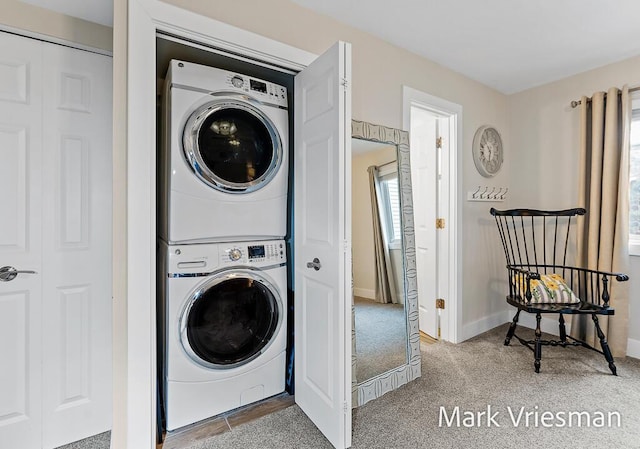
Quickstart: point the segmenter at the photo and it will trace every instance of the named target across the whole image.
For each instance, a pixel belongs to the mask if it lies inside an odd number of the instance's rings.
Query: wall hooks
[[[508,191],[508,187],[497,187],[483,186],[479,186],[475,191],[472,190],[468,191],[467,197],[467,201],[499,202],[506,200],[506,195]]]

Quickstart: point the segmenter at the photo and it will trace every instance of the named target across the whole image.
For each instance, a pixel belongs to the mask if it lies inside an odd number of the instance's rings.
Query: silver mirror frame
[[[421,376],[421,365],[420,342],[418,315],[418,301],[415,236],[412,196],[409,132],[361,121],[352,120],[352,138],[395,145],[397,149],[398,175],[403,233],[402,244],[404,259],[404,286],[407,339],[407,363],[360,383],[356,380],[356,364],[355,307],[352,299],[352,403],[354,408],[360,406],[389,392]]]

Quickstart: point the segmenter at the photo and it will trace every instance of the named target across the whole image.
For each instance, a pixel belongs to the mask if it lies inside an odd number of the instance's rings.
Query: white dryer
[[[166,78],[163,106],[163,139],[160,166],[159,236],[170,244],[221,241],[235,241],[283,238],[286,234],[288,170],[288,112],[287,91],[285,87],[245,75],[183,61],[171,60]]]
[[[284,240],[231,243],[220,243],[193,245],[170,245],[160,242],[161,262],[166,274],[162,295],[164,316],[162,322],[164,373],[164,395],[167,431],[173,430],[227,411],[283,392],[285,387],[286,316],[287,278]]]

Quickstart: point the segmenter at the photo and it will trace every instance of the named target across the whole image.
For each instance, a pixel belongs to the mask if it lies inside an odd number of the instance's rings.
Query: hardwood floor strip
[[[278,395],[257,404],[248,406],[228,415],[227,420],[231,428],[252,421],[261,417],[287,408],[295,403],[294,396],[284,393],[285,394]]]
[[[191,446],[198,442],[206,439],[212,436],[218,435],[228,431],[232,428],[259,418],[266,415],[282,410],[294,404],[295,402],[294,396],[286,393],[283,393],[276,396],[264,400],[202,421],[166,434],[163,445],[157,445],[158,449],[179,449]]]
[[[194,424],[166,434],[162,449],[178,449],[190,446],[200,441],[219,434],[229,431],[230,429],[225,417],[215,417]]]

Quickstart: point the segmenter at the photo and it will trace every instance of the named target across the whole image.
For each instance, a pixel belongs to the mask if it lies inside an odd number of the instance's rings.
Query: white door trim
[[[450,146],[457,149],[443,155],[443,166],[450,168],[446,174],[448,177],[449,205],[448,209],[449,213],[445,219],[449,229],[447,245],[448,261],[447,260],[449,277],[448,281],[449,291],[446,300],[447,305],[442,315],[442,338],[453,343],[461,342],[462,316],[462,275],[460,262],[462,258],[462,229],[461,225],[462,215],[462,202],[459,197],[459,192],[463,192],[461,185],[462,179],[457,175],[462,172],[462,159],[459,155],[463,140],[463,106],[406,86],[403,86],[403,129],[410,129],[410,112],[412,104],[440,115],[451,117],[455,125],[455,130],[451,130]]]
[[[127,364],[114,367],[114,424],[112,432],[112,447],[135,449],[155,449],[156,415],[155,267],[156,229],[155,183],[156,145],[155,132],[156,98],[155,47],[156,31],[160,30],[297,71],[309,64],[317,56],[302,50],[156,0],[129,0],[128,5],[127,37],[127,94],[126,105],[113,105],[126,108],[126,122],[118,132],[126,132],[127,148],[114,148],[114,173],[126,173],[127,186],[126,199],[114,194],[114,215],[127,217],[114,224],[114,237],[126,241],[126,261],[118,261],[126,265],[126,279],[114,278],[114,292],[126,291],[126,298],[114,298],[126,312],[126,319],[122,321],[121,314],[114,313],[114,331],[126,334],[126,350],[122,353],[121,337],[114,337],[114,353],[114,362]],[[116,406],[127,403],[126,410],[118,410]],[[114,34],[125,31],[119,29],[117,20]]]
[[[28,30],[17,28],[4,24],[0,24],[0,31],[16,35],[41,41],[63,46],[111,57],[113,56],[113,52],[95,47],[85,45],[64,39]]]

